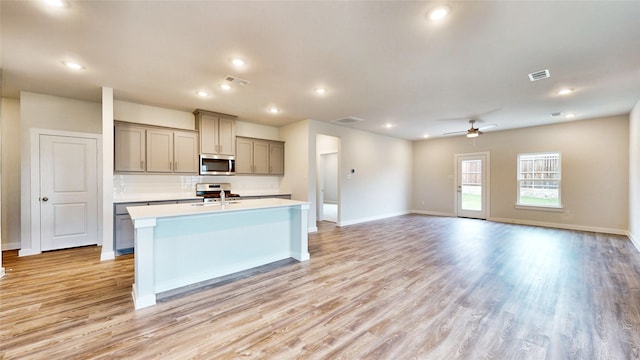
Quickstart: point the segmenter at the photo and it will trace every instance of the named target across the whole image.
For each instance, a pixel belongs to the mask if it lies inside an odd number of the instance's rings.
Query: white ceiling
[[[116,99],[188,111],[198,108],[237,115],[244,121],[280,126],[308,118],[326,122],[352,115],[365,120],[351,127],[411,139],[468,129],[467,118],[480,116],[479,125],[498,124],[488,132],[568,120],[549,115],[554,112],[576,113],[575,120],[627,113],[640,98],[640,1],[450,1],[451,15],[437,24],[426,20],[425,13],[439,3],[386,1],[232,1],[71,1],[66,8],[53,8],[40,1],[1,1],[1,64],[3,71],[3,95],[17,98],[21,90],[96,101],[100,101],[102,86],[113,87]],[[237,86],[227,93],[218,87],[229,74],[252,82],[246,87]],[[549,68],[552,77],[531,83],[527,73]],[[87,68],[76,72],[62,66],[63,60],[75,60]],[[228,60],[237,55],[248,61],[244,69],[235,69]],[[562,86],[576,89],[569,97],[555,94]],[[313,90],[322,85],[330,91],[322,97],[315,94]],[[267,107],[275,105],[283,110],[278,114],[267,113]],[[213,95],[200,99],[194,92],[203,89]]]

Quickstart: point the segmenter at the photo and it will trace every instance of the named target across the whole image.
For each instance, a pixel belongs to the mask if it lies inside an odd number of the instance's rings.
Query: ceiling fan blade
[[[467,130],[463,130],[465,131],[460,131],[444,133],[441,135],[451,135],[466,134],[467,132]]]
[[[489,129],[495,127],[497,127],[497,124],[489,124],[481,127],[479,127],[479,130],[484,130]]]

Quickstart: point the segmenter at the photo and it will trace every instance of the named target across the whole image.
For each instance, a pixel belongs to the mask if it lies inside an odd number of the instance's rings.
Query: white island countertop
[[[226,205],[220,205],[220,203],[194,203],[172,204],[161,205],[142,207],[129,207],[127,208],[132,220],[146,219],[151,218],[161,218],[202,214],[229,212],[247,210],[251,210],[265,208],[286,207],[300,205],[306,205],[305,208],[309,206],[308,202],[275,198],[266,198],[262,199],[238,200],[229,201]]]

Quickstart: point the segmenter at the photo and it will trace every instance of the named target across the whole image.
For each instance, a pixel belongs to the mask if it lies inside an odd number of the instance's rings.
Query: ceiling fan
[[[471,126],[468,130],[464,131],[460,131],[444,133],[443,135],[447,135],[466,134],[466,137],[470,138],[474,138],[480,136],[478,135],[482,134],[482,130],[484,130],[498,126],[495,124],[490,124],[477,128],[473,127],[476,121],[475,119],[470,119],[469,122]]]

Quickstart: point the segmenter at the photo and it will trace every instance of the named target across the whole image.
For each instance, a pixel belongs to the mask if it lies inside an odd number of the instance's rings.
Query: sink
[[[193,203],[190,205],[195,206],[219,206],[223,205],[219,202],[207,202],[205,203]],[[240,203],[237,201],[227,201],[226,200],[225,205]]]

